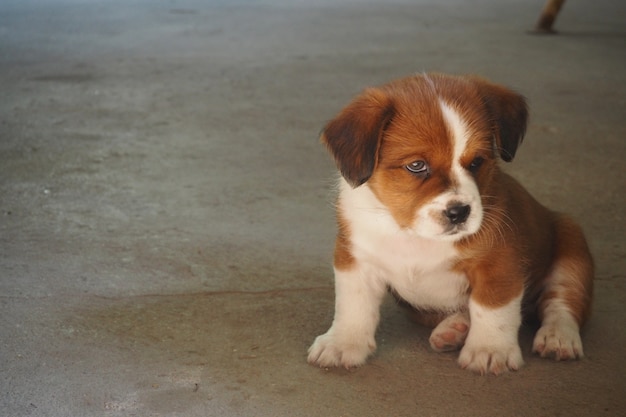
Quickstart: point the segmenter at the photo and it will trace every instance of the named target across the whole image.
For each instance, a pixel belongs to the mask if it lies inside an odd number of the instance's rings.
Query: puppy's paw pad
[[[454,315],[443,320],[433,331],[429,339],[429,342],[432,349],[438,352],[444,352],[457,350],[462,347],[469,331],[469,321],[465,316],[459,315]]]
[[[517,371],[524,364],[520,348],[516,345],[503,347],[485,346],[473,346],[465,345],[460,354],[458,362],[461,367],[483,375],[489,373],[496,375],[509,371]]]
[[[357,367],[365,363],[366,359],[375,349],[376,345],[374,340],[367,341],[360,343],[353,341],[343,340],[327,333],[323,335],[318,336],[308,351],[308,363],[322,367],[337,367],[341,366],[347,368]]]
[[[563,360],[570,360],[582,358],[584,356],[581,338],[577,327],[570,326],[544,325],[538,331],[533,342],[533,352],[537,353],[543,358],[553,358],[558,361]]]

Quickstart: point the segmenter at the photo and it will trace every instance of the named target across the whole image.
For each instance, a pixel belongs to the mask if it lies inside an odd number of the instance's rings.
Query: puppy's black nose
[[[470,214],[471,208],[469,205],[455,204],[448,207],[444,212],[445,215],[449,220],[451,224],[460,224],[465,222]]]

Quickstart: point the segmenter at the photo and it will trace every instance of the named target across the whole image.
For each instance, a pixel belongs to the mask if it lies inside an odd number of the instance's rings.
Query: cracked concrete
[[[558,36],[529,36],[543,3],[517,0],[465,2],[458,0],[224,1],[176,0],[98,1],[78,0],[3,0],[0,9],[0,415],[5,416],[558,416],[623,416],[626,361],[620,351],[625,344],[626,260],[624,205],[626,138],[625,4],[608,0],[567,2],[557,22]],[[580,362],[554,363],[531,355],[532,329],[524,328],[519,336],[526,364],[519,372],[483,378],[457,368],[455,353],[437,354],[428,347],[428,330],[412,324],[389,299],[383,307],[377,354],[364,367],[352,371],[317,369],[306,364],[306,349],[316,336],[328,328],[333,315],[332,254],[335,227],[332,206],[333,163],[317,141],[318,130],[360,89],[420,70],[478,74],[518,89],[529,98],[532,123],[514,164],[506,166],[547,206],[571,213],[586,230],[597,264],[594,316],[582,334],[587,357]]]

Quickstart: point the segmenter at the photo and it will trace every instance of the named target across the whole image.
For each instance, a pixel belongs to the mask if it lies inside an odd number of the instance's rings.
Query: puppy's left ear
[[[321,140],[333,156],[342,175],[352,187],[358,187],[367,181],[372,174],[377,164],[378,152],[385,129],[394,114],[394,106],[388,94],[378,89],[372,88],[365,91],[356,98],[325,126],[321,136]]]
[[[517,149],[523,140],[526,131],[528,118],[528,110],[525,98],[521,95],[505,87],[492,83],[476,77],[472,79],[476,83],[479,92],[492,118],[495,139],[498,151],[502,159],[507,162],[512,161],[516,153]]]

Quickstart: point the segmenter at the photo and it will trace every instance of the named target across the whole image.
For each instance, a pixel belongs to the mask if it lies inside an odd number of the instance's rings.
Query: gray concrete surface
[[[3,0],[0,6],[0,416],[620,416],[626,414],[626,319],[625,167],[626,145],[626,2],[605,0],[568,2],[558,20],[559,36],[529,36],[543,0],[266,1],[134,0]],[[428,348],[428,330],[413,324],[388,300],[384,307],[377,355],[365,366],[353,371],[317,369],[306,364],[306,348],[330,323],[333,312],[331,257],[334,234],[331,186],[335,168],[316,138],[322,125],[362,88],[421,70],[479,74],[518,89],[530,99],[531,121],[527,138],[510,170],[545,204],[571,213],[586,229],[597,263],[595,312],[583,335],[587,357],[580,362],[556,363],[530,355],[531,328],[523,328],[520,339],[527,364],[519,372],[483,378],[457,368],[455,354],[436,354]]]

